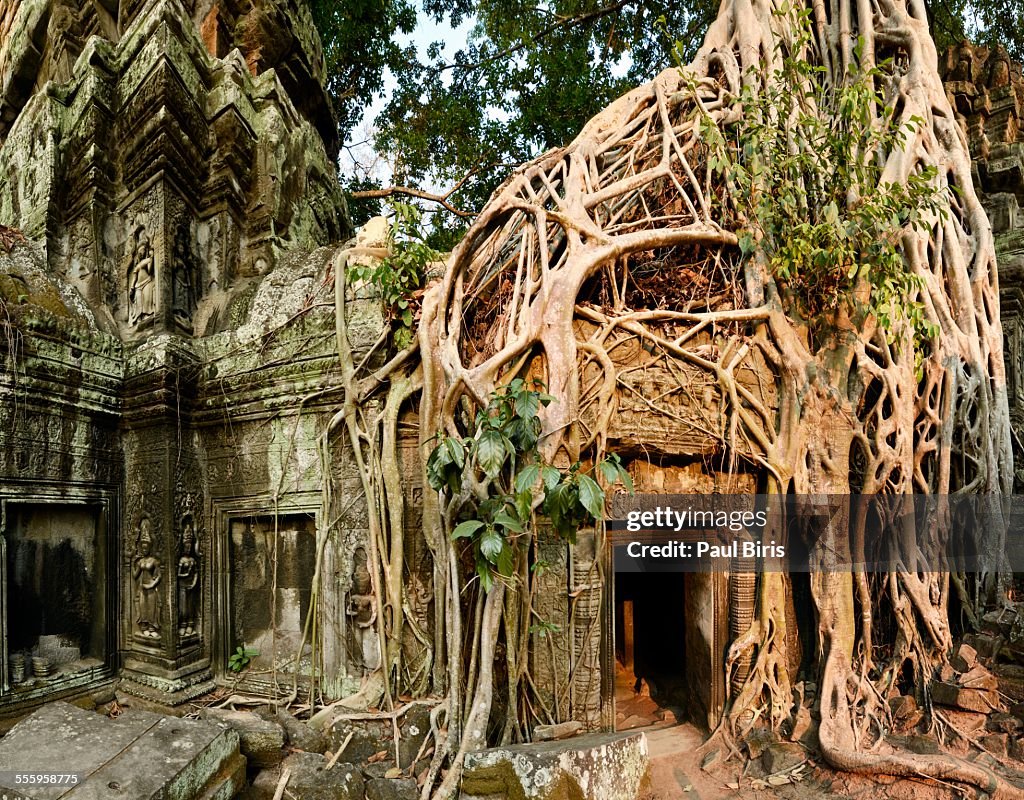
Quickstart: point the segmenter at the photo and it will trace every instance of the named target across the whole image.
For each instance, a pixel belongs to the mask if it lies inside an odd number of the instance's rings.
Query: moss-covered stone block
[[[494,748],[467,754],[462,784],[462,797],[466,800],[476,797],[496,796],[514,800],[588,800],[595,797],[604,800],[635,800],[643,796],[648,780],[649,762],[647,740],[643,733],[631,734],[592,734],[567,740]]]

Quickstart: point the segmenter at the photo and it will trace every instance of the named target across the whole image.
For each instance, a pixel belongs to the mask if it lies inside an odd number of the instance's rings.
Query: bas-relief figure
[[[153,249],[144,228],[137,237],[131,255],[127,274],[128,300],[128,323],[133,326],[138,325],[156,313],[156,275]]]
[[[198,629],[199,583],[200,562],[196,548],[196,538],[194,524],[191,517],[186,517],[183,523],[181,542],[181,555],[178,562],[177,575],[178,599],[178,632],[180,637],[187,637],[196,634]]]
[[[192,256],[190,251],[187,231],[182,230],[175,238],[172,257],[172,311],[176,320],[186,324],[191,322],[197,301],[196,294],[196,279]]]
[[[367,565],[367,555],[364,548],[357,547],[353,556],[352,583],[345,614],[350,618],[350,636],[351,640],[350,655],[351,660],[365,675],[379,667],[381,661],[379,637],[376,630],[377,612],[376,603],[373,595],[371,578]]]
[[[148,639],[160,639],[161,611],[160,584],[162,579],[160,559],[152,554],[153,542],[151,522],[148,517],[143,517],[139,524],[139,534],[132,572],[136,590],[135,597],[137,634]]]

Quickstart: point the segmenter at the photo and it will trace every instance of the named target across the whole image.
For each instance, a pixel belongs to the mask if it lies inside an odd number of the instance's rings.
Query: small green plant
[[[543,383],[534,379],[532,387],[519,377],[492,394],[487,407],[476,414],[474,436],[462,438],[442,435],[428,458],[427,471],[430,487],[457,496],[470,476],[482,478],[489,490],[485,499],[466,502],[462,510],[463,520],[451,531],[452,540],[468,540],[473,550],[476,572],[485,589],[489,589],[496,575],[511,577],[514,569],[517,543],[527,534],[539,492],[543,492],[539,508],[562,538],[574,543],[577,530],[604,517],[604,492],[593,476],[594,470],[585,471],[578,462],[565,471],[543,462],[538,451],[541,426],[539,411],[555,399],[543,392]],[[619,479],[632,492],[632,483],[619,458],[613,454],[595,467],[610,485]]]
[[[561,632],[562,628],[558,625],[542,619],[540,622],[533,624],[529,627],[529,633],[543,638],[549,635],[553,635]]]
[[[900,324],[910,325],[917,345],[938,335],[938,327],[926,320],[923,304],[912,299],[922,287],[922,280],[908,269],[899,244],[910,229],[926,229],[947,212],[947,198],[934,167],[928,166],[890,181],[885,174],[888,154],[900,150],[925,122],[915,115],[904,120],[885,94],[896,68],[890,60],[866,70],[853,64],[837,86],[824,79],[825,69],[796,56],[812,41],[810,10],[797,13],[796,40],[782,49],[781,65],[766,82],[755,72],[744,81],[738,104],[744,109],[740,122],[723,126],[697,102],[695,130],[707,149],[707,169],[724,177],[737,215],[737,233],[744,258],[762,257],[794,316],[823,329],[847,312],[854,320],[872,315],[891,343]]]
[[[390,204],[393,220],[389,240],[390,256],[373,264],[354,264],[349,266],[349,281],[367,281],[377,288],[389,322],[393,329],[393,340],[396,347],[403,350],[412,343],[419,291],[423,288],[428,265],[440,258],[440,253],[427,245],[421,226],[421,212],[415,205],[393,200]]]
[[[259,651],[239,645],[236,649],[236,651],[229,656],[228,662],[228,666],[230,670],[236,673],[240,673],[248,667],[252,659],[259,656]]]

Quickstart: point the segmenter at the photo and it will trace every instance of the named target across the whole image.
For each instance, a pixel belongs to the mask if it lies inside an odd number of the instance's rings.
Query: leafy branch
[[[810,11],[802,11],[794,42],[783,49],[780,67],[765,81],[760,74],[744,81],[738,100],[744,111],[740,121],[726,127],[696,102],[695,131],[707,149],[708,168],[725,179],[737,215],[739,244],[744,257],[762,258],[794,315],[816,326],[828,325],[844,313],[862,319],[871,315],[892,343],[900,324],[910,324],[916,346],[937,336],[937,326],[926,319],[923,304],[916,299],[923,281],[909,270],[899,245],[906,232],[927,230],[948,212],[949,200],[933,166],[921,166],[904,181],[888,182],[883,175],[888,154],[904,148],[925,122],[915,115],[904,120],[883,90],[892,84],[894,64],[889,60],[867,70],[853,64],[839,85],[831,85],[824,77],[825,69],[796,56],[811,45]]]
[[[404,349],[412,343],[415,320],[418,316],[419,304],[428,266],[442,255],[426,243],[421,227],[421,211],[413,204],[392,200],[393,223],[389,235],[388,248],[391,253],[389,257],[367,264],[351,264],[348,268],[350,282],[366,281],[376,287],[384,307],[388,322],[393,328],[393,342],[398,349]]]
[[[577,530],[603,518],[605,494],[594,476],[598,471],[608,485],[620,480],[632,492],[632,481],[617,455],[611,455],[588,471],[578,462],[563,471],[541,460],[538,447],[542,428],[539,411],[555,399],[544,392],[542,383],[534,379],[531,386],[519,377],[492,394],[487,407],[476,414],[474,435],[463,438],[441,435],[427,462],[427,477],[432,488],[458,498],[469,484],[486,485],[484,494],[465,492],[469,498],[458,512],[463,519],[451,532],[452,540],[466,540],[473,551],[476,572],[486,590],[490,588],[496,576],[511,578],[515,567],[518,543],[530,532],[536,508],[549,520],[555,532],[566,541],[575,542]]]

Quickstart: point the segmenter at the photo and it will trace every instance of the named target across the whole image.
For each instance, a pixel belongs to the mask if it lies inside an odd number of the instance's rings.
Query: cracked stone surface
[[[238,733],[208,722],[164,716],[132,709],[114,720],[59,701],[41,708],[16,725],[0,742],[0,790],[14,791],[27,800],[197,800],[209,797],[230,797],[243,786],[245,762],[240,754]],[[75,773],[81,781],[69,790],[68,785],[52,785],[28,789],[6,785],[11,772]]]

